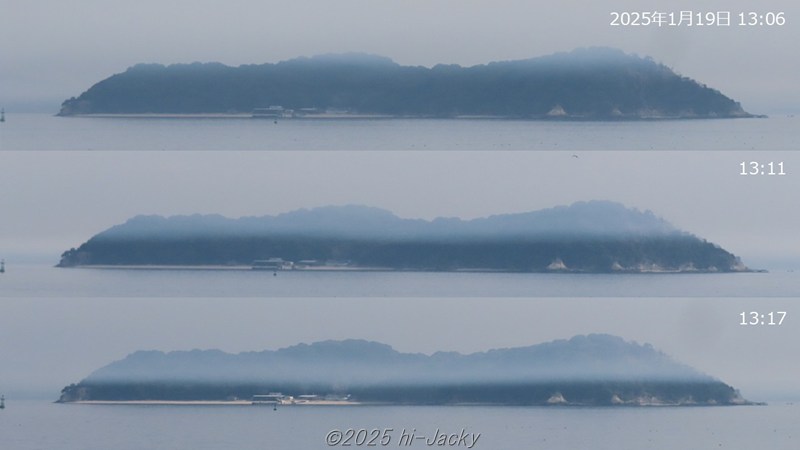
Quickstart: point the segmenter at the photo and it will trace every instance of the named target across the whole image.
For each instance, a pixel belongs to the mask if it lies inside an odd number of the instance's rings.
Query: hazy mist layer
[[[328,341],[293,346],[273,351],[249,352],[236,355],[214,350],[163,353],[150,351],[137,352],[92,373],[85,381],[92,383],[133,382],[198,382],[217,383],[240,382],[291,382],[348,386],[359,385],[383,385],[461,383],[507,383],[529,381],[567,381],[642,380],[657,381],[678,380],[711,381],[710,377],[674,361],[648,344],[641,345],[610,335],[588,335],[525,347],[492,350],[466,355],[454,352],[436,352],[430,356],[397,352],[388,345],[361,340]]]

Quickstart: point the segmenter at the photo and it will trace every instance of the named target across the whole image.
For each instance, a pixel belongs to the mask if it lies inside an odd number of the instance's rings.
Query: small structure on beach
[[[271,271],[286,270],[292,270],[294,267],[294,263],[291,261],[284,260],[281,258],[274,257],[264,260],[254,260],[251,265],[252,270],[267,270]]]

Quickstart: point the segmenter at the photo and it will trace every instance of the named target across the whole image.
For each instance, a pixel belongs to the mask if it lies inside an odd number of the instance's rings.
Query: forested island
[[[524,347],[499,349],[465,355],[454,352],[438,352],[431,355],[398,352],[387,345],[363,340],[328,341],[297,345],[277,350],[231,354],[216,350],[169,351],[139,351],[97,370],[80,382],[64,387],[59,402],[123,401],[234,401],[268,393],[280,393],[285,398],[338,398],[353,403],[424,404],[573,405],[611,406],[706,405],[749,404],[731,386],[678,362],[647,344],[640,344],[609,335],[591,334]]]
[[[470,220],[439,218],[432,221],[400,218],[388,211],[364,206],[334,206],[299,210],[275,216],[228,218],[217,215],[163,216],[138,216],[91,237],[87,242],[62,254],[58,267],[95,266],[236,266],[278,270],[335,270],[370,269],[432,271],[479,271],[601,273],[682,272],[740,272],[749,270],[736,256],[714,244],[677,229],[651,212],[627,208],[622,204],[606,201],[590,201],[525,213],[505,214]]]
[[[647,57],[641,57],[610,48],[585,48],[524,60],[495,62],[469,67],[442,64],[429,68],[418,66],[402,66],[385,57],[361,54],[326,55],[288,60],[274,64],[228,66],[218,63],[175,64],[167,66],[156,64],[140,64],[100,81],[78,96],[63,102],[59,115],[120,114],[247,114],[260,111],[273,115],[297,117],[345,117],[349,115],[373,115],[395,117],[482,117],[536,119],[610,120],[752,117],[738,102]]]

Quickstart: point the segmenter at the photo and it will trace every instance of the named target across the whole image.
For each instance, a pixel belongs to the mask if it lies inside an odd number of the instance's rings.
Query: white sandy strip
[[[254,405],[250,400],[219,401],[209,400],[187,401],[159,400],[145,400],[113,401],[92,400],[88,401],[83,401],[65,402],[69,404],[96,405],[160,405],[183,406],[273,406],[270,404],[264,404]],[[279,406],[307,406],[346,405],[357,405],[362,404],[358,402],[339,400],[315,400],[311,401],[300,401],[293,403],[289,403],[279,404]]]
[[[252,266],[242,265],[234,265],[230,266],[216,265],[104,265],[98,264],[96,265],[80,265],[69,268],[101,269],[120,270],[240,270],[253,271]],[[299,268],[284,270],[262,269],[254,271],[261,272],[282,272],[331,271],[396,271],[396,269],[377,267],[339,266],[313,266],[315,267]]]

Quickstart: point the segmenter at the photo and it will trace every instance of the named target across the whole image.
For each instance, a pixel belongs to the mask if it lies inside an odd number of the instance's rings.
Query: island
[[[385,57],[351,53],[298,58],[277,63],[231,67],[218,63],[160,64],[140,64],[98,82],[81,94],[63,102],[59,115],[220,115],[275,118],[386,117],[473,118],[504,118],[546,120],[619,120],[753,117],[737,102],[714,89],[677,73],[649,57],[642,57],[611,48],[581,48],[576,50],[523,60],[494,62],[470,67],[440,64],[431,68],[400,65]]]
[[[645,273],[744,272],[749,270],[738,257],[714,244],[676,228],[650,211],[639,211],[615,202],[596,200],[523,213],[505,214],[469,220],[442,218],[430,220],[400,218],[386,210],[358,205],[332,206],[298,210],[274,216],[227,218],[219,215],[161,216],[138,216],[97,234],[84,243],[63,253],[57,267],[204,266],[272,270],[379,270],[544,272],[559,273]]]
[[[750,404],[731,386],[678,362],[647,344],[640,344],[607,334],[590,334],[523,347],[497,349],[464,355],[456,352],[437,352],[431,355],[398,352],[388,345],[362,340],[327,341],[297,345],[277,350],[231,354],[216,350],[172,351],[139,351],[95,371],[83,380],[65,387],[58,401],[63,403],[78,402],[228,402],[242,404],[323,404],[323,398],[335,404],[375,404],[451,405],[457,404],[600,406],[660,406],[737,405]]]

